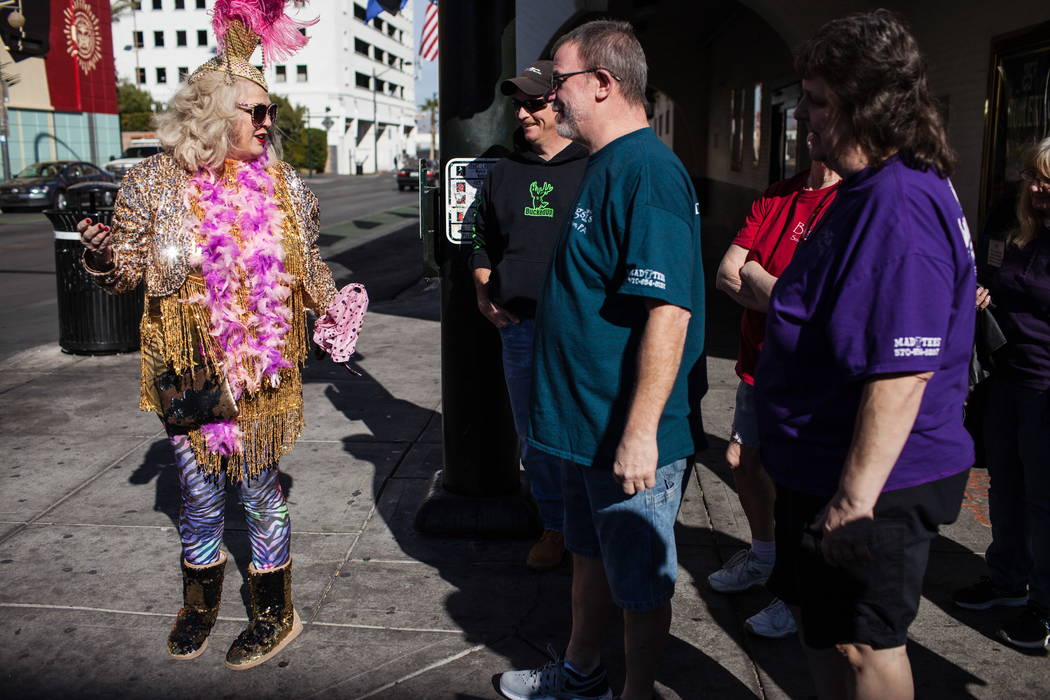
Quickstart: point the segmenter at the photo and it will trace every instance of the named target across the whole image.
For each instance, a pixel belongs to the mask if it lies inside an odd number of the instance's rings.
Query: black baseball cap
[[[504,95],[512,95],[518,90],[529,96],[539,96],[547,94],[552,87],[553,60],[539,60],[524,69],[520,75],[514,78],[504,80],[501,85],[501,90]]]

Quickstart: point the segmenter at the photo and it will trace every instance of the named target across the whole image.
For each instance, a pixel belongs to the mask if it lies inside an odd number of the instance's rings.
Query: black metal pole
[[[477,310],[472,274],[468,266],[469,245],[456,244],[445,238],[443,213],[438,215],[435,252],[441,275],[441,343],[443,435],[443,467],[415,518],[417,528],[426,532],[469,535],[525,535],[538,527],[535,514],[521,487],[516,436],[502,371],[498,332]],[[499,92],[500,82],[515,75],[515,0],[466,0],[439,4],[440,64],[439,68],[441,168],[452,158],[499,156],[509,152],[515,124],[510,104]]]

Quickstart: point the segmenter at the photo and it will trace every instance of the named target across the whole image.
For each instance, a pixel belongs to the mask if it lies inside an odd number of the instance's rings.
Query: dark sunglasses
[[[589,69],[564,73],[556,73],[552,74],[552,90],[556,91],[562,86],[567,79],[571,76],[598,72],[603,70],[619,82],[621,78],[607,69],[599,67]]]
[[[548,100],[541,97],[522,100],[514,98],[512,100],[514,106],[515,112],[520,108],[524,108],[527,112],[532,113],[536,112],[542,109],[548,104]]]
[[[252,123],[255,128],[262,128],[268,115],[271,122],[275,124],[278,110],[278,105],[274,103],[268,104],[263,103],[251,104],[238,103],[238,108],[251,116]]]

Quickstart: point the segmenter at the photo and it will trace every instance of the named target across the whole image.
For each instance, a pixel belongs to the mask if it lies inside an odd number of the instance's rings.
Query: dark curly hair
[[[950,176],[957,160],[948,142],[943,121],[929,93],[926,64],[915,39],[901,19],[888,10],[880,9],[872,12],[853,14],[827,22],[812,38],[802,43],[795,52],[795,68],[803,78],[821,77],[828,85],[835,110],[834,129],[840,137],[855,143],[878,165],[897,152],[913,167],[923,170],[934,169],[943,177]]]

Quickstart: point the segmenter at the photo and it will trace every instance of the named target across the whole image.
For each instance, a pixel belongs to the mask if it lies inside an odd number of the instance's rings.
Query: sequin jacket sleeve
[[[112,248],[114,256],[114,267],[107,271],[97,272],[84,264],[84,268],[98,286],[113,294],[131,291],[141,283],[150,259],[152,231],[155,215],[153,203],[155,198],[150,196],[151,168],[140,165],[128,171],[120,185],[115,202],[112,224]]]
[[[308,296],[307,305],[319,315],[324,314],[336,292],[336,288],[331,271],[322,259],[317,243],[320,231],[320,212],[317,198],[298,174],[288,164],[281,163],[289,195],[296,213],[304,246],[306,274],[305,287]]]

